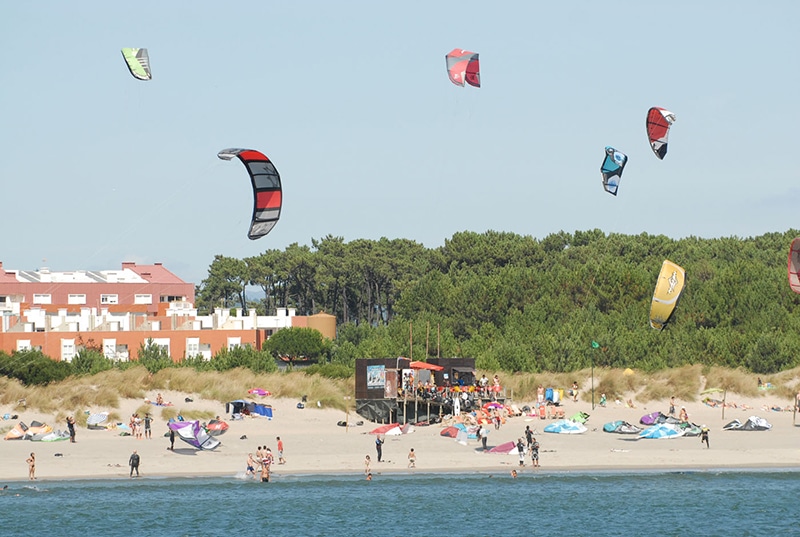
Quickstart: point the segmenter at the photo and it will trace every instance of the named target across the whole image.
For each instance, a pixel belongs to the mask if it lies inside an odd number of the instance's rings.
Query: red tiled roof
[[[153,265],[140,265],[130,262],[123,262],[122,269],[128,268],[150,283],[171,284],[187,284],[183,280],[165,268],[160,262]]]

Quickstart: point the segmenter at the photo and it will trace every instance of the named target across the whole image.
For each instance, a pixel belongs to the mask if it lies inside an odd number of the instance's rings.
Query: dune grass
[[[0,377],[0,403],[20,412],[26,408],[54,414],[59,421],[72,414],[79,425],[85,425],[89,413],[100,411],[112,412],[109,421],[127,421],[128,416],[120,417],[117,412],[123,399],[142,399],[156,391],[174,391],[188,394],[192,397],[224,403],[236,399],[254,400],[247,390],[261,387],[271,393],[271,397],[300,399],[306,395],[309,404],[346,411],[355,408],[354,389],[356,379],[330,379],[297,371],[257,374],[247,369],[237,369],[224,372],[199,372],[186,368],[168,368],[151,375],[144,367],[134,367],[124,370],[110,370],[88,377],[74,377],[44,387],[25,387],[13,379]],[[758,389],[758,375],[739,369],[693,365],[650,373],[633,370],[594,368],[594,399],[597,403],[604,392],[609,403],[617,399],[642,403],[674,397],[681,401],[698,401],[703,398],[702,391],[711,388],[727,390],[727,397],[768,397],[772,400],[793,400],[800,387],[800,368],[762,377],[763,383],[772,385],[770,389]],[[574,380],[581,388],[579,396],[583,402],[592,401],[590,369],[567,373],[517,373],[497,372],[507,396],[517,403],[535,401],[538,386],[563,388],[565,399]],[[184,418],[206,420],[214,418],[213,412],[197,412],[176,402],[176,406],[159,408],[145,403],[136,409],[140,416],[149,413],[166,421],[181,414]],[[496,372],[477,371],[492,379]],[[261,401],[269,403],[269,396]]]

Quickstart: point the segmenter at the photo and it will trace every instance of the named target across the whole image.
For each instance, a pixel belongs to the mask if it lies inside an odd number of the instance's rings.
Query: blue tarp
[[[264,416],[270,419],[273,417],[273,410],[271,406],[259,404],[254,402],[250,402],[240,399],[241,400],[236,400],[226,403],[226,414],[255,414]]]

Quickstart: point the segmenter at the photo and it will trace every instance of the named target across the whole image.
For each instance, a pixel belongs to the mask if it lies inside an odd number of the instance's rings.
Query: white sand
[[[370,423],[347,429],[336,424],[346,419],[343,411],[317,408],[313,401],[304,409],[296,408],[297,400],[262,398],[259,402],[273,405],[275,418],[249,418],[239,421],[228,421],[223,404],[189,395],[195,401],[181,404],[187,394],[165,393],[165,399],[175,401],[177,410],[210,410],[230,423],[230,429],[220,438],[222,445],[214,451],[199,451],[176,438],[175,451],[168,451],[169,440],[163,436],[167,429],[159,407],[154,407],[153,439],[139,440],[110,431],[91,430],[78,426],[76,444],[65,441],[48,443],[23,440],[0,441],[0,483],[27,479],[26,457],[36,451],[38,480],[73,478],[128,478],[128,458],[135,448],[140,454],[142,476],[164,476],[235,475],[244,473],[247,454],[263,444],[271,448],[277,459],[277,436],[283,437],[287,464],[274,466],[275,475],[312,473],[363,473],[365,454],[373,457],[372,473],[399,472],[507,472],[519,464],[516,455],[499,455],[477,452],[478,442],[472,439],[467,446],[440,435],[441,425],[418,427],[413,434],[386,437],[383,463],[377,463],[373,435],[368,434],[377,424]],[[592,410],[590,403],[566,401],[564,407],[567,417],[580,410],[590,414],[587,432],[578,436],[541,433],[549,421],[522,416],[510,418],[499,430],[490,429],[489,447],[522,437],[526,425],[539,432],[541,470],[533,470],[528,458],[523,472],[652,469],[790,468],[800,466],[800,427],[793,426],[793,413],[762,410],[762,405],[787,405],[768,394],[762,398],[733,400],[750,405],[752,409],[726,408],[723,420],[721,408],[711,408],[699,402],[677,402],[688,409],[690,421],[710,427],[710,449],[705,449],[697,436],[663,440],[638,440],[633,436],[604,433],[602,427],[605,422],[621,419],[636,425],[643,414],[668,410],[668,402],[649,403],[633,409],[613,404]],[[751,414],[766,418],[774,427],[764,432],[722,431],[722,426],[735,418],[745,421]],[[0,407],[0,413],[18,413],[21,422],[42,421],[58,429],[66,429],[65,423],[52,416]],[[119,409],[88,409],[92,411],[115,411],[126,420],[143,402],[139,400],[125,400]],[[412,446],[418,456],[415,470],[407,470],[407,455]],[[352,423],[363,419],[351,413],[348,420]],[[17,421],[0,421],[6,429]],[[519,408],[531,402],[517,401]]]

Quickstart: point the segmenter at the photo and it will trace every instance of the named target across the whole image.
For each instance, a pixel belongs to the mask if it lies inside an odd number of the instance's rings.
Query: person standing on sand
[[[377,455],[377,462],[382,462],[382,446],[384,442],[384,440],[379,436],[377,436],[376,439],[375,444]]]
[[[365,460],[365,474],[371,475],[370,464],[371,466],[371,459],[369,455],[366,455]]]
[[[529,424],[525,429],[524,433],[526,438],[528,448],[532,445],[533,439],[533,431],[531,430]]]
[[[409,463],[408,464],[408,468],[415,468],[416,459],[416,455],[414,449],[415,448],[411,448],[409,453],[408,456]]]
[[[129,459],[130,472],[130,476],[132,479],[134,471],[136,472],[136,476],[139,477],[139,471],[140,457],[136,450],[134,450]]]
[[[277,438],[278,460],[278,464],[285,464],[285,460],[283,454],[284,450],[284,446],[283,442],[279,436],[275,438]]]
[[[144,420],[144,434],[145,438],[151,439],[152,437],[151,429],[152,417],[149,413],[146,413]]]
[[[174,451],[175,433],[175,431],[171,428],[169,428],[169,435],[170,445],[169,450]]]
[[[29,480],[34,480],[36,479],[35,474],[35,453],[31,452],[30,457],[26,459],[29,469]]]
[[[573,402],[577,402],[578,400],[578,395],[579,387],[576,380],[573,383],[572,390]]]
[[[544,386],[540,384],[537,389],[537,401],[540,405],[544,403],[545,391],[543,387]]]
[[[75,420],[73,416],[69,416],[66,421],[70,439],[71,444],[76,442],[75,438],[76,434],[75,427]]]
[[[668,415],[673,416],[675,415],[675,398],[673,395],[670,399]]]
[[[525,448],[524,442],[523,444],[522,438],[519,438],[517,444],[517,448],[519,456],[519,465],[520,467],[524,467]]]
[[[701,444],[705,443],[708,450],[710,448],[709,441],[709,429],[704,425],[703,425],[700,436]]]
[[[533,467],[539,467],[539,451],[540,445],[534,437],[531,445],[530,449]]]

